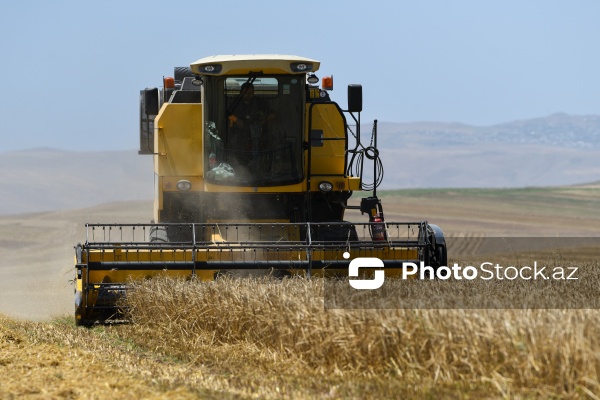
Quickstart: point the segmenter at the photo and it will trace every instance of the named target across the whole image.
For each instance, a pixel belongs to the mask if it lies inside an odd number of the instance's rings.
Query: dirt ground
[[[85,242],[86,236],[85,223],[138,222],[150,222],[152,211],[152,202],[128,202],[110,204],[87,209],[6,216],[0,216],[0,313],[13,317],[36,321],[46,320],[55,316],[73,313],[73,287],[70,281],[74,276],[74,246],[79,242]]]
[[[580,187],[527,189],[496,189],[418,190],[380,193],[385,211],[386,221],[425,221],[439,225],[447,236],[492,236],[496,235],[519,236],[600,236],[600,187],[596,186]],[[71,314],[73,310],[73,288],[70,282],[74,273],[73,261],[75,244],[86,241],[85,223],[148,223],[152,215],[152,201],[114,203],[85,209],[7,216],[0,216],[0,314],[27,320],[42,321],[58,315]],[[353,209],[347,213],[347,220],[367,222],[366,217]],[[361,193],[355,193],[351,203],[358,205]]]

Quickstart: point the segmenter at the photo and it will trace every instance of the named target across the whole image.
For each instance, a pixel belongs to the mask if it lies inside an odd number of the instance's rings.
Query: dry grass
[[[200,387],[193,389],[180,387],[180,372],[176,365],[162,362],[151,355],[132,348],[125,343],[116,341],[101,330],[78,329],[74,327],[72,318],[54,323],[38,323],[13,320],[0,316],[0,399],[130,399],[134,398],[155,399],[176,398],[181,399],[202,397],[218,398],[210,390]],[[189,370],[186,379],[193,378],[194,372]]]
[[[418,310],[405,309],[385,310],[324,310],[323,280],[288,279],[281,281],[244,279],[238,280],[226,279],[211,283],[157,279],[136,284],[129,300],[135,325],[123,335],[148,349],[195,364],[213,367],[226,373],[238,373],[237,383],[260,390],[265,397],[277,396],[276,387],[293,397],[329,396],[343,397],[370,392],[375,399],[398,391],[414,395],[440,394],[464,397],[487,395],[502,397],[515,395],[547,397],[574,397],[600,392],[600,358],[599,347],[600,313],[595,310]]]
[[[156,279],[136,283],[128,298],[134,324],[96,327],[91,329],[73,327],[73,318],[47,323],[16,321],[0,317],[0,398],[246,398],[539,398],[594,398],[600,391],[600,357],[599,348],[600,312],[596,310],[465,310],[387,309],[332,310],[324,308],[327,287],[321,279],[223,279],[214,282]]]

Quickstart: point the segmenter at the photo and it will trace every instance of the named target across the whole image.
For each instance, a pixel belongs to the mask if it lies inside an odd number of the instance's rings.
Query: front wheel
[[[448,261],[447,252],[447,247],[444,235],[441,229],[437,225],[429,224],[427,228],[430,245],[428,247],[425,252],[425,264],[436,269],[442,266],[447,266]]]

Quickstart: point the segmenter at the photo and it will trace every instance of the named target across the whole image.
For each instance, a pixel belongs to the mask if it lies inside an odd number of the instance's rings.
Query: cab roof
[[[251,55],[216,55],[203,58],[191,63],[190,67],[193,73],[199,75],[224,75],[247,74],[251,72],[261,72],[265,74],[302,74],[319,70],[320,62],[312,59],[291,55],[263,54],[253,54]]]

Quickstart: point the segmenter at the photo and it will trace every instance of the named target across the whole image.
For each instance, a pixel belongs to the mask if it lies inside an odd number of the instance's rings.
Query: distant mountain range
[[[385,140],[385,144],[394,147],[399,147],[408,142],[416,142],[436,147],[490,143],[497,143],[523,145],[527,144],[564,147],[582,149],[600,149],[600,115],[575,116],[562,113],[557,113],[546,117],[516,121],[489,126],[475,126],[457,123],[416,122],[412,123],[384,123],[379,125],[379,131]]]
[[[87,207],[114,201],[139,200],[150,200],[153,195],[153,174],[152,157],[138,155],[136,151],[92,152],[74,152],[43,148],[29,150],[0,153],[0,214],[11,214],[70,209]]]
[[[577,116],[560,113],[541,118],[529,119],[482,127],[456,123],[416,122],[412,123],[378,123],[378,143],[385,170],[385,178],[380,188],[471,187],[514,187],[570,185],[600,180],[600,115]],[[361,137],[363,143],[370,143],[371,127],[363,126]]]
[[[575,116],[564,114],[554,114],[547,117],[517,121],[486,127],[480,127],[457,123],[416,122],[412,123],[379,123],[377,140],[384,168],[384,177],[380,189],[419,188],[488,187],[556,186],[600,182],[600,116]],[[0,215],[87,207],[112,201],[151,200],[153,195],[153,176],[152,157],[138,155],[136,150],[111,152],[70,152],[53,149],[42,148],[22,151],[0,153]],[[371,125],[363,125],[361,136],[363,144],[368,145],[371,140]],[[372,168],[368,163],[365,167],[365,180],[370,180]]]

